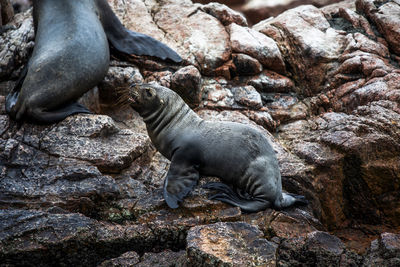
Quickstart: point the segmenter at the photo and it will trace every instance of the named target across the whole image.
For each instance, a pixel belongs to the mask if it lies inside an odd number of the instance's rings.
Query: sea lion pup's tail
[[[240,208],[244,212],[250,213],[265,210],[266,208],[273,207],[277,209],[280,209],[295,205],[307,205],[308,203],[304,196],[287,193],[282,193],[282,196],[280,197],[273,203],[265,199],[254,197],[246,193],[244,193],[239,190],[234,191],[231,187],[223,183],[215,182],[211,182],[203,186],[203,188],[218,191],[218,193],[212,196],[208,199],[214,200],[218,200],[226,203]]]

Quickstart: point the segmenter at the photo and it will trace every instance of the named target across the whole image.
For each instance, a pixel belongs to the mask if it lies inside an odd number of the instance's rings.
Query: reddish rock
[[[177,49],[178,53],[191,64],[200,69],[202,73],[208,75],[213,74],[213,70],[221,65],[229,59],[231,52],[229,44],[229,37],[223,25],[214,17],[204,12],[195,11],[196,9],[191,3],[191,1],[173,1],[167,5],[161,6],[154,5],[150,7],[157,11],[153,17],[159,27],[175,40],[181,40],[181,45]]]
[[[202,94],[201,88],[202,78],[200,73],[198,69],[193,66],[188,66],[181,69],[174,73],[171,79],[171,89],[178,93],[190,106],[194,106],[199,104],[201,100]]]
[[[242,14],[238,12],[233,10],[226,6],[215,2],[213,2],[208,4],[201,7],[201,11],[202,10],[211,15],[215,17],[225,26],[230,25],[228,24],[234,23],[243,26],[248,26],[246,19]]]
[[[268,130],[268,131],[273,132],[275,131],[278,125],[278,123],[273,119],[269,113],[264,111],[259,111],[261,112],[250,112],[248,116],[249,116],[249,118],[255,122]]]
[[[247,55],[243,54],[234,54],[232,55],[233,61],[234,66],[235,64],[235,73],[238,75],[253,75],[258,74],[262,72],[263,68],[259,61]]]
[[[172,72],[168,71],[161,71],[159,72],[151,72],[145,73],[145,77],[146,75],[144,82],[147,83],[157,83],[163,86],[167,87],[171,87]]]
[[[339,0],[278,0],[280,1],[272,0],[250,0],[244,5],[238,8],[242,12],[243,12],[252,24],[256,23],[267,18],[276,16],[288,9],[293,8],[300,5],[304,5],[311,4],[318,7],[324,6],[333,3],[341,1]]]
[[[301,6],[285,12],[273,19],[261,22],[252,28],[263,33],[274,39],[278,44],[280,50],[284,52],[283,56],[289,65],[294,75],[294,79],[300,86],[303,90],[301,94],[309,97],[323,89],[323,84],[327,72],[335,67],[332,63],[341,55],[346,43],[346,37],[330,26],[322,11],[312,6]],[[281,35],[282,31],[286,34]]]
[[[246,54],[256,59],[267,68],[276,72],[281,73],[285,73],[285,65],[280,51],[274,40],[258,32],[248,28],[244,27],[238,25],[233,23],[228,26],[228,29],[230,33],[230,38],[232,49],[234,52]]]
[[[234,95],[234,97],[235,101],[244,106],[248,107],[252,109],[258,109],[262,107],[262,103],[260,94],[256,91],[254,87],[250,86],[246,86],[244,87],[236,87],[231,89],[231,90]]]
[[[379,31],[383,36],[388,43],[391,49],[398,55],[400,55],[400,50],[399,46],[400,38],[400,30],[398,26],[400,23],[400,19],[398,15],[400,11],[400,4],[396,1],[385,1],[381,0],[377,1],[367,0],[357,0],[356,2],[357,10],[366,14],[368,19],[372,20],[376,25]]]
[[[208,107],[228,107],[232,106],[234,102],[233,95],[231,91],[220,84],[211,82],[211,83],[203,85],[202,91],[204,92],[205,96],[205,98],[203,104]]]
[[[294,85],[293,81],[286,77],[271,71],[265,71],[260,74],[250,78],[242,78],[247,84],[252,86],[256,88],[259,92],[264,93],[272,93],[270,92],[279,93],[285,93],[292,92],[296,89]]]

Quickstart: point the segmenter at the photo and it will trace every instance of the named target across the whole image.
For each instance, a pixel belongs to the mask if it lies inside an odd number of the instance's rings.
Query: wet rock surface
[[[107,75],[101,83],[79,100],[93,111],[95,115],[74,115],[57,124],[39,125],[12,122],[4,111],[5,96],[13,87],[34,46],[34,35],[30,10],[15,15],[10,24],[14,26],[0,35],[0,266],[217,266],[360,266],[397,266],[400,261],[399,247],[400,213],[400,58],[396,43],[399,39],[397,13],[399,1],[347,1],[321,8],[308,5],[294,8],[250,28],[243,16],[221,4],[194,4],[190,1],[170,1],[110,0],[113,9],[128,28],[148,34],[168,44],[182,55],[184,62],[180,65],[159,61],[149,57],[114,57]],[[209,192],[200,186],[217,178],[206,176],[177,210],[169,210],[162,197],[163,180],[170,163],[154,149],[147,135],[143,120],[126,104],[126,91],[132,83],[157,82],[177,91],[201,117],[208,120],[235,121],[255,127],[271,139],[280,164],[283,188],[287,192],[304,195],[311,203],[307,206],[277,211],[270,209],[253,214],[243,214],[238,208],[207,199]]]

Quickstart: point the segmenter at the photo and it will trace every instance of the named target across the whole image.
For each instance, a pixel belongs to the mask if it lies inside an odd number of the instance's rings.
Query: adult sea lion
[[[151,37],[127,30],[121,23],[105,0],[35,0],[33,4],[33,10],[34,26],[36,35],[34,51],[20,78],[11,93],[6,98],[6,111],[14,120],[20,120],[24,117],[40,122],[50,123],[59,121],[70,115],[77,113],[88,113],[88,109],[75,102],[79,97],[99,83],[105,76],[109,66],[109,48],[108,41],[119,51],[127,54],[146,55],[167,59],[177,62],[181,61],[180,56],[170,48]]]
[[[130,88],[128,103],[142,116],[151,140],[160,153],[171,161],[171,165],[164,182],[163,195],[170,208],[177,208],[179,203],[193,188],[197,184],[200,175],[219,177],[225,183],[209,183],[204,188],[213,189],[220,191],[211,197],[241,208],[244,212],[256,212],[271,207],[278,209],[288,207],[296,203],[305,204],[308,203],[303,196],[285,193],[282,192],[281,177],[278,163],[275,153],[268,140],[263,134],[253,128],[242,124],[231,122],[213,122],[203,120],[187,106],[185,102],[174,92],[164,87],[152,84],[145,84]],[[233,189],[229,185],[233,185]]]

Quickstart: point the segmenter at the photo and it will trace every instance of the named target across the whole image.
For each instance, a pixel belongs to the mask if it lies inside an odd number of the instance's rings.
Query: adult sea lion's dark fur
[[[162,155],[171,160],[171,165],[164,183],[164,199],[171,208],[177,208],[179,203],[193,188],[197,183],[200,175],[219,177],[225,183],[208,183],[205,188],[218,190],[219,192],[210,198],[219,200],[241,208],[244,212],[255,212],[271,207],[279,209],[287,207],[297,203],[308,203],[303,196],[282,193],[281,179],[278,162],[274,151],[266,137],[258,131],[248,126],[232,122],[216,122],[206,121],[197,116],[176,93],[162,86],[145,84],[130,89],[129,103],[143,118],[152,142]],[[229,185],[233,185],[233,189]]]
[[[6,100],[6,111],[14,120],[20,120],[25,117],[40,122],[49,123],[59,121],[72,114],[89,112],[86,108],[74,102],[103,79],[109,67],[109,48],[108,41],[118,50],[123,53],[154,56],[163,59],[170,59],[179,63],[181,59],[177,53],[165,45],[151,37],[127,30],[121,23],[113,12],[106,0],[34,0],[33,5],[34,26],[36,34],[34,51],[17,84]]]

